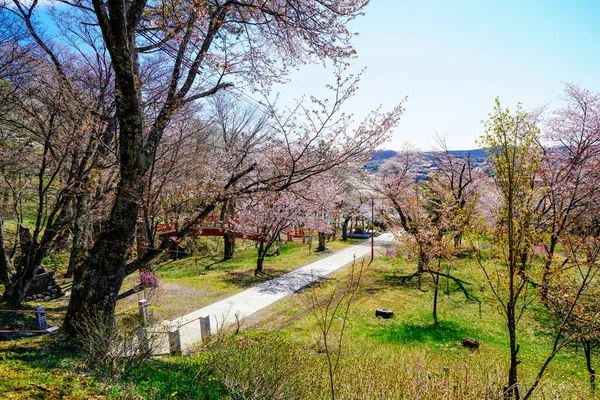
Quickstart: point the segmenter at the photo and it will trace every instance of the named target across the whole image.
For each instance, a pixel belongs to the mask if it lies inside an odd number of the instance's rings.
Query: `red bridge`
[[[186,236],[190,237],[211,236],[224,236],[224,232],[230,229],[231,224],[226,219],[222,224],[219,219],[214,216],[212,216],[202,221],[198,226],[193,227]],[[173,222],[157,225],[157,235],[163,240],[168,240],[176,236],[178,229],[178,222]],[[286,235],[287,241],[300,241],[305,242],[305,233],[303,228],[291,228],[288,230],[282,233]],[[259,241],[258,228],[257,229],[257,234],[247,234],[240,232],[234,232],[236,238],[246,239],[255,241]]]

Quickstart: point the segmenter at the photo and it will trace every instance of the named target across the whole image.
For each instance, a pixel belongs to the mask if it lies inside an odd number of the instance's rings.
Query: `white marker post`
[[[40,330],[44,331],[48,329],[47,319],[46,316],[45,309],[43,306],[39,306],[34,308],[35,313],[36,317],[36,321],[39,329]]]
[[[145,327],[146,326],[148,326],[149,322],[149,318],[148,301],[145,299],[143,299],[138,301],[140,319],[141,321],[141,325]]]
[[[203,342],[207,340],[210,336],[211,332],[210,321],[210,319],[209,315],[207,315],[203,317],[199,317],[201,339]]]
[[[181,344],[181,340],[179,328],[176,327],[169,330],[169,345],[170,353],[174,355],[179,355],[182,353]]]

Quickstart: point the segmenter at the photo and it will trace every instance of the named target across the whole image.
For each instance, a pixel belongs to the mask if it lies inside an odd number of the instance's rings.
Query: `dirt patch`
[[[139,299],[147,299],[152,313],[155,318],[161,320],[166,319],[170,320],[176,318],[205,306],[215,301],[215,293],[208,293],[204,290],[180,284],[162,281],[159,288],[148,289],[140,291],[118,301],[117,310],[117,314],[122,313],[136,313]]]

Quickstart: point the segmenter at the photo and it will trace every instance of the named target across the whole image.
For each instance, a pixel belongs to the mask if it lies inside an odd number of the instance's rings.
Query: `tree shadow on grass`
[[[208,357],[163,357],[145,360],[141,365],[133,367],[121,375],[102,377],[85,368],[76,352],[76,347],[61,335],[50,337],[16,340],[9,342],[0,343],[0,354],[10,373],[9,378],[16,380],[7,386],[8,395],[18,393],[23,398],[60,398],[73,396],[77,398],[94,398],[98,395],[103,398],[111,392],[116,393],[116,397],[128,393],[133,398],[154,398],[158,399],[175,398],[204,399],[220,399],[226,396],[228,392],[212,377],[213,371]]]
[[[250,288],[258,284],[280,276],[289,271],[282,269],[264,269],[259,275],[255,275],[253,269],[249,269],[244,271],[229,271],[223,280],[227,283],[245,289]]]
[[[222,399],[228,394],[213,376],[213,371],[208,359],[176,357],[178,358],[159,358],[148,360],[140,366],[129,371],[122,379],[123,383],[130,382],[136,386],[137,392],[142,393],[149,398],[178,398],[201,399]]]
[[[384,286],[393,287],[401,287],[405,288],[422,290],[423,291],[427,289],[428,276],[424,274],[413,273],[409,275],[400,275],[392,274],[394,275],[387,274],[380,278],[378,283]]]
[[[467,336],[474,336],[472,332],[455,322],[449,321],[440,321],[439,325],[413,322],[401,322],[377,327],[370,335],[375,339],[386,343],[397,344],[435,344],[453,342],[457,343]]]

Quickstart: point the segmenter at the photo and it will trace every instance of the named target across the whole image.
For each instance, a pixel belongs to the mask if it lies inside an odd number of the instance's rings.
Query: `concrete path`
[[[242,319],[286,297],[318,280],[322,279],[333,272],[351,263],[356,258],[370,257],[371,246],[370,239],[360,244],[350,246],[331,255],[270,280],[225,299],[190,313],[167,323],[174,327],[181,326],[180,331],[181,348],[184,352],[201,340],[199,317],[209,317],[211,330],[213,333],[217,329],[236,323],[236,319]],[[376,252],[381,251],[381,247],[386,247],[392,245],[393,237],[390,233],[386,233],[375,238]]]

